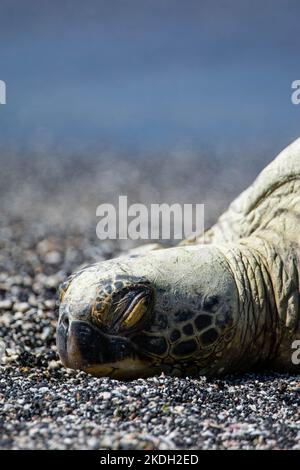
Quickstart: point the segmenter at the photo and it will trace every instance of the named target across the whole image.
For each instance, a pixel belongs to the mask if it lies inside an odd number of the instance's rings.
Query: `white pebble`
[[[0,310],[10,310],[12,306],[12,301],[10,299],[6,299],[1,301],[0,302]]]

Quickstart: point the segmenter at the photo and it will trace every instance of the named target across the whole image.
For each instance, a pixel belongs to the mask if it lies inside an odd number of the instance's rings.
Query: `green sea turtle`
[[[300,269],[300,138],[288,147],[268,166],[262,171],[253,184],[234,201],[216,224],[201,237],[184,241],[177,247],[150,251],[135,257],[123,257],[91,265],[72,275],[61,287],[60,302],[60,314],[57,332],[57,345],[62,362],[68,367],[83,370],[95,375],[126,379],[149,376],[162,372],[172,375],[186,375],[193,374],[218,375],[235,371],[244,371],[259,367],[288,371],[300,372],[299,361],[292,361],[294,343],[300,339],[299,273]]]

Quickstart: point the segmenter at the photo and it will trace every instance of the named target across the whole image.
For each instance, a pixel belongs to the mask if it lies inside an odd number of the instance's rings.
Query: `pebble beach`
[[[12,162],[0,176],[2,209],[0,222],[0,449],[7,449],[295,449],[300,450],[300,377],[276,374],[269,371],[228,376],[221,379],[156,377],[126,382],[94,377],[62,367],[56,351],[55,332],[57,317],[57,287],[75,269],[85,264],[117,256],[131,247],[130,242],[108,241],[98,242],[95,237],[95,207],[103,201],[108,202],[119,194],[131,194],[133,200],[173,200],[177,197],[182,200],[197,200],[202,195],[208,205],[208,223],[214,220],[240,188],[224,183],[216,184],[213,188],[205,186],[206,178],[215,171],[213,164],[201,177],[199,172],[187,179],[195,165],[194,161],[182,163],[179,157],[171,175],[168,164],[161,168],[159,179],[132,163],[119,162],[116,170],[116,159],[109,165],[74,165],[74,159],[62,169],[57,162],[42,162],[38,159],[20,172],[20,162]]]

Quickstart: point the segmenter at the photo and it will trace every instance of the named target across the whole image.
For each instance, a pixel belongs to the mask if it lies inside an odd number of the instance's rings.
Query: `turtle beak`
[[[104,334],[97,328],[86,321],[76,320],[70,321],[66,319],[66,314],[61,315],[57,329],[57,347],[62,363],[69,368],[82,370],[98,376],[113,376],[125,378],[129,377],[133,370],[145,368],[145,362],[142,358],[138,357],[134,348],[128,339]],[[121,370],[121,373],[116,372]]]
[[[105,354],[108,348],[108,339],[98,330],[95,327],[84,321],[76,320],[69,322],[63,314],[57,328],[57,346],[59,354],[63,364],[67,367],[75,369],[82,369],[84,366],[95,363],[103,363],[105,360]]]

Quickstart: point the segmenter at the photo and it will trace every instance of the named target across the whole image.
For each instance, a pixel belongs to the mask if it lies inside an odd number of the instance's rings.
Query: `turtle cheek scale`
[[[57,332],[57,345],[60,357],[65,366],[74,369],[79,369],[98,376],[104,376],[116,374],[125,377],[132,374],[133,369],[141,370],[147,367],[146,361],[142,358],[138,357],[130,342],[125,338],[110,336],[103,333],[96,327],[85,321],[74,320],[70,323],[67,333],[60,322]]]

